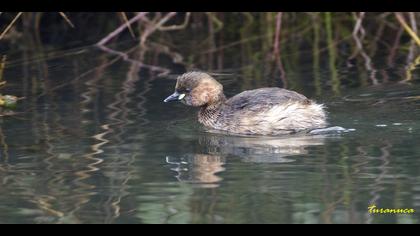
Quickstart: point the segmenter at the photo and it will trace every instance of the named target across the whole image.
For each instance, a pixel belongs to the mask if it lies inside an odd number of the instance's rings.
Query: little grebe
[[[165,99],[164,102],[175,101],[180,101],[188,106],[200,107],[198,118],[199,122],[210,128],[236,134],[278,135],[283,134],[288,134],[327,127],[326,117],[326,113],[322,104],[318,104],[302,95],[296,92],[279,88],[262,88],[245,91],[229,99],[226,98],[223,92],[223,86],[207,73],[199,72],[188,72],[178,77],[174,93]]]

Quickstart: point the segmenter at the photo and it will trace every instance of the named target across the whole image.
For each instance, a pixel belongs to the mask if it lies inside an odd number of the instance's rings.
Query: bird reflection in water
[[[226,170],[224,167],[228,156],[239,157],[243,162],[262,163],[287,163],[295,161],[291,156],[308,154],[307,147],[323,145],[326,137],[325,135],[301,135],[280,137],[230,136],[219,134],[206,133],[200,136],[198,140],[199,153],[191,154],[185,154],[181,156],[166,156],[166,162],[171,165],[171,170],[176,172],[176,177],[179,181],[197,184],[201,187],[217,187],[222,178],[217,175]]]
[[[167,156],[165,161],[175,167],[170,168],[177,173],[176,177],[179,181],[191,183],[198,184],[202,187],[217,187],[217,183],[221,181],[221,177],[217,176],[217,173],[224,171],[225,157],[220,155],[200,154],[187,154],[179,158]]]

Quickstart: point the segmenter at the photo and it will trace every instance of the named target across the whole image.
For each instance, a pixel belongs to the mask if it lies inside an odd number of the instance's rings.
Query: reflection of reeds
[[[115,94],[114,101],[107,106],[111,111],[107,117],[110,132],[107,135],[107,140],[114,145],[106,147],[107,152],[106,155],[107,156],[106,167],[110,169],[109,171],[101,170],[110,174],[106,174],[109,179],[109,183],[113,191],[109,193],[109,196],[104,205],[106,216],[104,222],[107,223],[111,223],[120,216],[122,207],[120,205],[122,199],[130,193],[127,190],[128,186],[127,183],[132,177],[134,172],[131,168],[137,154],[129,154],[129,157],[121,150],[120,146],[124,144],[124,136],[128,130],[128,126],[134,123],[129,117],[133,112],[129,105],[132,95],[135,91],[135,83],[140,79],[139,74],[139,67],[133,62],[127,72],[126,80],[122,84],[120,91]],[[143,54],[138,51],[134,56],[134,58],[139,61],[143,61]],[[120,173],[120,168],[124,168],[125,171]],[[144,116],[146,114],[140,114],[140,116]],[[142,148],[140,144],[138,148]],[[113,178],[115,174],[117,178]]]
[[[313,31],[314,29],[313,44],[313,67],[314,81],[314,85],[316,92],[317,96],[321,95],[322,91],[321,85],[320,64],[319,46],[320,40],[320,29],[319,24],[316,18],[314,18],[314,24]]]
[[[336,65],[336,50],[333,39],[333,34],[332,23],[331,14],[330,12],[326,12],[324,17],[327,36],[327,40],[329,56],[329,67],[331,75],[332,87],[333,92],[337,95],[341,94],[340,93],[340,82],[338,76]]]
[[[3,132],[1,125],[0,126],[0,143],[2,152],[0,160],[6,164],[8,163],[9,158],[8,149],[8,145],[6,141],[6,138]]]
[[[385,146],[384,146],[380,148],[381,152],[381,154],[378,158],[382,163],[382,165],[378,166],[379,171],[380,169],[380,174],[375,178],[373,183],[371,184],[371,188],[370,195],[372,196],[369,203],[366,205],[379,205],[378,202],[381,198],[381,192],[385,189],[384,184],[384,180],[383,179],[387,177],[389,168],[388,166],[390,162],[389,159],[390,155],[390,151],[388,150],[392,147],[392,143],[386,142]],[[373,222],[373,217],[370,213],[366,213],[366,223],[370,224],[371,223]]]
[[[411,81],[413,77],[413,71],[418,68],[418,67],[420,64],[420,55],[412,62],[407,62],[409,63],[406,70],[406,78],[400,82],[402,82]]]
[[[129,194],[128,187],[129,189],[128,181],[132,178],[134,174],[133,163],[137,155],[138,154],[126,154],[118,147],[124,143],[124,139],[123,137],[127,130],[126,126],[134,123],[128,119],[128,110],[126,106],[122,111],[122,116],[123,123],[114,124],[114,128],[115,132],[110,136],[111,140],[114,144],[112,147],[108,147],[109,156],[113,158],[107,160],[107,167],[110,168],[108,176],[109,178],[109,183],[113,191],[109,193],[109,196],[104,205],[105,210],[106,214],[105,223],[111,223],[121,215],[121,207],[120,205],[123,198]],[[122,168],[127,171],[120,172],[120,170]],[[112,178],[115,174],[117,178]]]
[[[3,77],[6,61],[6,57],[7,59],[6,55],[4,55],[1,57],[0,64],[0,87],[2,87],[5,83],[5,81],[3,81]]]

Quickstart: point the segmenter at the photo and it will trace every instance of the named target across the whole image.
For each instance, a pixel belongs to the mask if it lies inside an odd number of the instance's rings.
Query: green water
[[[373,72],[362,67],[333,67],[322,59],[318,66],[304,61],[287,74],[288,87],[327,105],[331,124],[355,130],[349,133],[308,136],[260,137],[237,137],[205,132],[196,120],[196,110],[181,104],[166,104],[161,101],[174,90],[174,75],[182,73],[183,69],[172,68],[171,75],[159,77],[121,60],[103,69],[97,65],[111,60],[106,54],[90,47],[54,55],[54,51],[46,51],[43,56],[33,55],[9,54],[9,64],[4,75],[9,84],[1,92],[25,97],[19,104],[14,116],[0,117],[0,223],[419,223],[420,199],[420,87],[418,70],[408,71],[406,64],[402,63]],[[226,95],[231,96],[243,90],[266,86],[282,86],[279,74],[262,73],[258,66],[245,68],[225,71],[218,79],[224,84]],[[373,203],[379,208],[414,208],[415,214],[370,214],[367,208]],[[411,81],[403,83],[407,72],[411,73]]]

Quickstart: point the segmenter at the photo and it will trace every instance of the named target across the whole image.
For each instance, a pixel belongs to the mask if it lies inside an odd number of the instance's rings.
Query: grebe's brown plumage
[[[279,88],[262,88],[245,91],[229,99],[226,98],[223,92],[223,86],[208,74],[201,72],[189,72],[178,77],[175,89],[175,93],[164,100],[165,102],[178,100],[187,105],[191,106],[200,107],[198,118],[199,122],[209,128],[237,134],[250,134],[271,135],[288,134],[308,130],[323,128],[327,126],[327,118],[323,105],[318,104],[302,95],[293,91]]]

